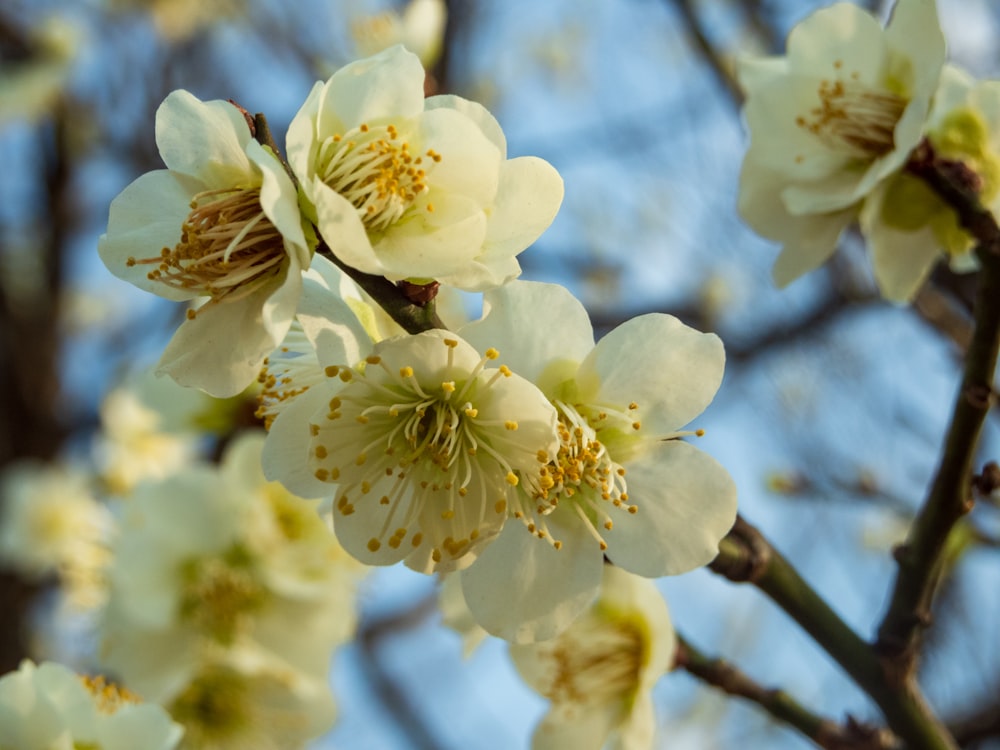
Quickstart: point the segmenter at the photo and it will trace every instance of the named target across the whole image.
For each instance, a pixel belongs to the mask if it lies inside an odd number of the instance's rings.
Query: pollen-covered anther
[[[423,156],[413,156],[408,142],[400,140],[399,129],[394,124],[372,125],[365,123],[347,132],[328,138],[321,144],[317,161],[319,178],[354,206],[361,220],[369,231],[383,231],[401,219],[429,190]],[[429,149],[425,154],[435,164],[441,161],[441,155]]]
[[[195,195],[191,202],[191,210],[182,224],[180,240],[173,248],[163,248],[158,256],[140,259],[128,257],[126,266],[151,265],[157,266],[147,273],[147,278],[173,288],[212,298],[198,310],[188,310],[187,315],[191,320],[201,311],[221,302],[242,299],[264,286],[282,271],[287,259],[282,235],[266,216],[260,204],[260,188],[234,188],[204,191]]]

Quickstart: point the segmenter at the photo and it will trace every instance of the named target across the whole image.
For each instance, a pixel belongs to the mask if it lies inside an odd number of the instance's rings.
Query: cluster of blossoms
[[[184,730],[159,706],[143,703],[132,694],[99,677],[81,677],[59,664],[47,662],[37,666],[26,659],[17,671],[0,677],[0,747],[21,750],[71,750],[75,748],[95,748],[99,750],[173,750],[178,747]]]
[[[130,499],[110,571],[110,598],[102,620],[102,659],[132,689],[164,706],[185,728],[184,748],[296,747],[325,730],[334,719],[334,706],[327,679],[332,649],[352,637],[355,623],[353,597],[360,566],[345,554],[316,510],[316,502],[295,497],[277,483],[265,481],[260,466],[263,436],[249,433],[235,439],[218,467],[190,466],[161,482],[141,484]]]
[[[368,565],[404,564],[452,579],[478,626],[527,650],[544,641],[540,664],[581,648],[580,678],[599,705],[601,738],[641,713],[642,735],[649,734],[648,690],[670,663],[672,633],[661,597],[630,574],[651,578],[682,573],[710,562],[735,518],[737,492],[726,470],[684,439],[701,433],[684,428],[708,406],[721,383],[725,359],[721,341],[662,313],[635,317],[596,342],[585,308],[561,286],[518,281],[518,255],[548,227],[562,202],[562,181],[551,165],[535,157],[508,158],[503,130],[482,106],[454,96],[424,96],[424,71],[414,54],[398,46],[345,67],[314,87],[286,133],[287,166],[260,126],[234,105],[174,91],[156,113],[156,140],[167,169],[143,175],[114,200],[99,254],[113,273],[161,297],[196,301],[162,356],[158,371],[216,396],[231,396],[257,380],[260,418],[268,429],[262,461],[264,475],[319,505],[276,508],[276,490],[261,491],[260,457],[248,448],[222,465],[227,481],[206,470],[189,471],[136,491],[116,555],[106,626],[107,659],[135,689],[169,706],[195,743],[211,736],[207,723],[194,730],[185,717],[207,716],[226,727],[216,697],[280,664],[308,678],[320,679],[314,631],[330,637],[333,621],[324,615],[333,567],[328,539],[298,533],[318,511],[330,510],[335,536],[349,555]],[[394,283],[417,306],[432,301],[450,327],[406,331],[351,280],[374,277]],[[622,648],[619,674],[598,690],[603,673],[583,674],[591,641],[601,660]],[[483,315],[474,321],[446,306],[454,289],[485,293]],[[565,712],[559,687],[525,667],[526,673]],[[290,742],[288,721],[266,720]],[[660,608],[635,603],[653,596]]]
[[[747,95],[745,114],[751,140],[741,175],[739,209],[753,230],[784,245],[773,271],[778,285],[785,285],[830,257],[842,232],[856,219],[871,250],[875,279],[885,298],[900,302],[912,299],[938,259],[944,256],[958,273],[978,268],[971,236],[961,228],[955,212],[914,174],[923,160],[959,166],[984,205],[995,212],[1000,205],[1000,83],[978,82],[945,60],[945,45],[934,0],[899,0],[884,31],[870,14],[852,4],[838,3],[809,16],[789,34],[786,56],[744,61],[739,76]]]

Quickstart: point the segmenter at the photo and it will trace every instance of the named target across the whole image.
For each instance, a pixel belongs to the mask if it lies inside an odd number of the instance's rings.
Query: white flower
[[[509,652],[520,674],[532,687],[551,701],[551,709],[534,732],[532,750],[599,750],[609,742],[618,750],[648,750],[653,747],[655,720],[651,691],[656,682],[672,665],[676,649],[676,640],[665,602],[653,583],[611,566],[604,566],[602,590],[595,604],[557,638],[536,644],[512,645]]]
[[[160,706],[142,703],[135,696],[99,678],[80,677],[58,663],[44,663],[36,667],[31,661],[24,660],[17,671],[0,677],[0,747],[21,750],[72,750],[76,748],[98,748],[102,750],[171,750],[177,747],[183,731]]]
[[[149,372],[143,377],[110,391],[100,407],[102,430],[96,442],[95,451],[103,479],[112,493],[129,494],[140,481],[147,479],[162,479],[194,460],[197,455],[199,436],[192,421],[186,429],[170,430],[167,414],[157,410],[149,401],[148,394],[152,388],[169,389],[172,397],[168,414],[172,416],[184,410],[182,404],[192,396],[209,398],[197,390],[182,388],[169,379],[156,378]]]
[[[416,56],[398,46],[340,69],[325,83],[317,83],[291,124],[287,136],[288,160],[315,215],[311,217],[333,254],[352,267],[395,280],[437,280],[472,292],[499,285],[521,273],[516,257],[550,225],[562,201],[562,179],[548,163],[532,156],[506,160],[506,143],[498,122],[480,105],[451,95],[424,99],[424,72]]]
[[[900,170],[920,140],[945,57],[945,48],[934,0],[899,0],[884,32],[873,17],[857,6],[842,2],[817,11],[793,29],[788,38],[787,56],[745,61],[740,68],[740,80],[747,94],[745,114],[751,140],[741,175],[739,205],[741,215],[759,234],[784,244],[774,269],[775,281],[782,286],[821,264],[832,254],[841,231],[856,217],[861,201],[885,179]]]
[[[479,550],[501,531],[520,473],[529,472],[556,452],[555,411],[539,389],[504,365],[490,366],[500,355],[496,349],[484,347],[484,356],[456,335],[438,330],[378,342],[358,367],[351,367],[352,358],[334,365],[324,354],[322,343],[317,347],[328,377],[341,386],[311,421],[311,464],[318,479],[334,484],[334,528],[345,549],[364,563],[386,566],[402,560],[420,572],[445,571],[469,564]]]
[[[102,603],[106,593],[105,570],[110,558],[108,543],[113,526],[109,512],[93,495],[86,476],[81,472],[57,466],[26,462],[9,466],[0,477],[0,497],[3,501],[0,511],[0,563],[31,577],[58,574],[67,603],[78,609],[90,609]]]
[[[360,566],[340,549],[331,531],[316,512],[316,503],[291,496],[280,484],[265,481],[259,466],[263,436],[249,435],[237,440],[227,451],[220,470],[195,466],[161,483],[141,485],[129,505],[111,573],[112,591],[103,626],[106,662],[131,685],[150,698],[163,701],[176,694],[200,667],[206,648],[259,648],[278,655],[289,667],[317,677],[325,677],[332,649],[352,635],[355,622],[353,593]]]
[[[946,257],[953,271],[964,272],[978,269],[978,262],[973,253],[973,238],[962,229],[954,211],[917,176],[903,172],[882,183],[865,202],[860,217],[862,230],[871,248],[875,277],[884,296],[895,301],[908,301],[917,291],[939,258]],[[961,162],[980,184],[978,191],[980,200],[995,213],[1000,212],[1000,83],[993,81],[977,82],[958,68],[948,65],[944,69],[926,130],[926,135],[936,157]]]
[[[369,56],[400,43],[416,54],[425,68],[431,68],[440,56],[447,17],[447,7],[444,0],[409,0],[402,12],[390,9],[374,15],[358,19],[351,24],[352,35],[361,56]]]
[[[595,344],[586,310],[566,289],[553,284],[514,282],[486,294],[485,317],[459,330],[475,346],[486,340],[501,341],[510,367],[538,385],[557,409],[560,445],[551,458],[523,471],[509,512],[521,521],[508,523],[499,536],[462,575],[463,591],[476,620],[490,633],[517,642],[547,639],[564,629],[592,601],[598,590],[605,555],[614,565],[647,577],[679,574],[708,563],[736,517],[736,490],[731,477],[713,458],[678,438],[692,433],[679,431],[710,403],[722,379],[725,352],[717,336],[697,332],[668,315],[650,313],[625,322]]]
[[[156,137],[160,153],[168,169],[146,173],[126,188],[111,204],[108,231],[99,241],[100,256],[112,273],[152,293],[177,301],[208,297],[206,304],[190,311],[161,358],[159,371],[168,373],[181,385],[199,387],[215,396],[232,396],[247,386],[258,373],[263,358],[282,340],[293,318],[301,288],[301,272],[309,266],[310,253],[302,227],[295,187],[276,157],[253,139],[246,121],[235,105],[221,101],[201,102],[185,90],[171,92],[156,113]]]
[[[329,729],[337,713],[328,681],[289,668],[260,650],[239,649],[225,654],[224,658],[205,658],[197,672],[168,704],[172,716],[185,727],[185,735],[179,750],[297,750]],[[285,637],[296,638],[295,632],[288,632]]]

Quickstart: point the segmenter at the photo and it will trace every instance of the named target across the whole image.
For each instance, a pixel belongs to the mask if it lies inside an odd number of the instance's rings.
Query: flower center
[[[182,572],[185,582],[179,608],[181,618],[223,644],[231,644],[253,614],[262,607],[266,595],[256,580],[251,569],[252,562],[247,552],[236,544],[221,558],[195,560],[186,564]]]
[[[246,680],[230,669],[223,667],[209,667],[190,684],[171,704],[170,712],[174,719],[185,726],[185,737],[198,746],[197,740],[223,739],[252,727],[254,722],[249,703],[250,696]]]
[[[808,114],[796,117],[796,124],[816,136],[830,148],[864,159],[878,158],[894,149],[894,130],[908,103],[904,98],[888,91],[875,90],[859,82],[856,71],[847,79],[821,80],[817,93],[820,99],[820,106],[811,109]],[[839,71],[841,66],[835,63],[834,67]]]
[[[552,642],[551,649],[541,654],[553,661],[552,682],[541,692],[554,703],[585,705],[603,705],[625,699],[637,689],[646,649],[643,633],[637,625],[626,619],[611,619],[598,613],[580,617],[567,632]]]
[[[427,533],[433,561],[456,560],[467,553],[484,528],[491,528],[506,514],[508,490],[519,482],[506,456],[517,455],[517,421],[487,418],[480,406],[491,399],[490,389],[513,373],[505,366],[486,372],[485,364],[500,355],[492,348],[462,380],[435,380],[417,375],[420,362],[394,370],[374,354],[355,370],[328,366],[326,375],[339,378],[347,384],[330,402],[324,425],[312,425],[315,476],[322,481],[339,482],[334,508],[345,517],[354,513],[356,502],[378,502],[386,511],[380,533],[367,542],[368,549],[374,553],[385,543],[397,550],[407,538],[415,549]],[[448,349],[447,373],[454,373],[453,353],[458,341],[446,338],[440,340]]]
[[[563,504],[584,521],[603,551],[608,548],[597,526],[607,531],[613,530],[613,521],[609,512],[620,511],[636,514],[638,507],[629,503],[624,467],[614,461],[598,437],[598,430],[608,427],[626,425],[631,431],[638,431],[642,426],[628,414],[639,407],[631,403],[627,412],[597,411],[588,418],[585,414],[592,411],[581,405],[574,406],[555,400],[559,420],[557,426],[560,445],[556,457],[551,460],[538,456],[542,464],[536,474],[524,478],[523,492],[518,493],[520,502],[513,515],[524,522],[530,532],[560,549],[562,542],[552,538],[543,519]]]
[[[95,706],[100,713],[107,715],[113,714],[125,705],[141,703],[141,698],[126,689],[106,680],[103,675],[92,676],[80,676],[79,678],[94,700]]]
[[[139,259],[130,256],[126,265],[156,264],[156,268],[147,274],[148,279],[161,282],[167,286],[211,297],[210,304],[241,299],[259,289],[282,270],[286,256],[282,235],[266,216],[261,208],[259,188],[236,188],[200,192],[192,199],[190,212],[182,225],[180,242],[172,249],[164,247],[159,257]],[[194,318],[197,311],[189,310],[188,317]]]
[[[336,134],[326,139],[320,149],[317,174],[331,188],[351,203],[369,232],[382,232],[399,220],[421,195],[428,191],[425,157],[432,163],[440,162],[442,156],[430,148],[422,155],[411,155],[408,142],[401,141],[396,127],[392,124],[370,127],[365,123],[343,134]],[[427,202],[424,209],[433,212],[433,205]]]

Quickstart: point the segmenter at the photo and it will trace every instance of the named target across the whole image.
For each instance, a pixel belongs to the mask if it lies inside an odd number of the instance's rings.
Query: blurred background
[[[401,39],[426,56],[433,90],[479,100],[499,118],[512,156],[534,154],[550,161],[566,180],[566,202],[551,229],[520,258],[525,278],[562,283],[585,302],[599,335],[636,314],[660,310],[722,337],[729,357],[722,391],[695,425],[707,431],[698,442],[736,477],[742,515],[762,530],[861,635],[871,637],[894,573],[891,556],[935,469],[969,331],[972,280],[938,271],[911,307],[896,307],[878,298],[859,237],[848,235],[831,263],[782,291],[773,288],[769,271],[778,249],[743,227],[734,208],[744,142],[734,65],[739,56],[780,53],[789,28],[823,3],[806,0],[449,0],[440,27],[407,28],[401,3],[348,0],[0,0],[0,472],[26,460],[86,465],[106,459],[107,394],[156,360],[184,311],[110,276],[95,252],[112,197],[143,172],[162,167],[154,142],[153,113],[169,91],[184,87],[204,99],[229,99],[267,116],[278,141],[312,85],[348,61]],[[433,580],[398,568],[375,571],[361,587],[359,636],[336,653],[331,674],[339,710],[338,725],[314,748],[433,750],[525,747],[547,704],[520,682],[500,641],[489,640],[465,659],[459,637],[441,625]],[[921,671],[927,694],[967,748],[1000,748],[1000,507],[982,501],[955,532]],[[766,686],[782,687],[826,717],[878,719],[869,701],[799,629],[756,591],[698,571],[660,582],[679,632],[702,650],[726,657]],[[663,677],[656,691],[659,745],[672,748],[805,748],[811,745],[749,704],[723,696],[680,671]],[[0,571],[0,673],[28,654],[88,669],[93,622],[52,605],[53,580]],[[987,0],[938,0],[951,59],[981,77],[1000,74],[1000,4]],[[987,423],[977,468],[999,455],[996,411]],[[253,404],[230,404],[222,432],[252,421]],[[868,2],[871,11],[884,18],[890,2]]]

